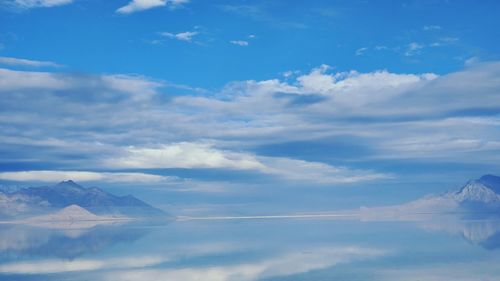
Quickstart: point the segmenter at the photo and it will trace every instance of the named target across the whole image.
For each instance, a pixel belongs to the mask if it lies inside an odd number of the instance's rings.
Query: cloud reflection
[[[64,260],[52,260],[52,259],[36,261],[10,263],[6,264],[0,265],[0,273],[19,274],[43,274],[69,272],[107,269],[120,268],[134,268],[145,267],[159,264],[168,260],[166,258],[157,256],[144,256],[142,257],[131,257],[123,258],[103,259],[99,260],[95,259],[83,259],[70,261]]]
[[[113,245],[120,243],[136,241],[150,231],[148,228],[127,228],[110,226],[96,227],[89,229],[80,229],[60,230],[35,228],[24,226],[2,226],[0,229],[0,254],[6,256],[11,255],[19,257],[26,256],[59,257],[59,258],[72,259],[87,254],[97,253]]]
[[[352,247],[317,248],[304,251],[285,253],[275,257],[266,259],[259,261],[231,265],[217,266],[205,266],[185,268],[165,269],[146,269],[115,271],[104,276],[104,280],[108,281],[117,280],[129,281],[160,280],[180,280],[189,281],[202,280],[206,281],[245,280],[255,280],[261,278],[292,275],[331,267],[341,263],[346,263],[378,257],[386,254],[386,251],[378,249],[352,246]]]

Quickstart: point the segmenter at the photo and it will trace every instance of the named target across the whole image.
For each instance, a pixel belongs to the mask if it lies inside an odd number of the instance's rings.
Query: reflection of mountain
[[[21,221],[13,221],[15,222],[44,228],[65,229],[82,229],[91,228],[100,225],[116,225],[133,222],[134,220],[130,218],[118,218],[114,217],[98,216],[77,205],[72,205],[53,213],[36,216],[25,219]]]
[[[369,208],[361,208],[361,217],[365,220],[391,220],[395,219],[410,220],[419,220],[424,219],[427,215],[449,213],[460,214],[465,217],[475,217],[496,216],[500,215],[500,177],[489,175],[485,175],[479,179],[470,181],[457,191],[448,192],[444,194],[436,196],[428,196],[405,204],[392,206]]]
[[[444,232],[455,235],[459,235],[474,244],[478,244],[487,249],[493,249],[500,248],[500,221],[496,220],[464,220],[454,216],[445,216],[447,217],[435,218],[425,221],[418,222],[418,226],[426,230]]]
[[[71,259],[86,254],[97,253],[115,244],[122,243],[129,243],[139,239],[147,233],[151,228],[135,227],[99,226],[84,230],[61,230],[38,228],[20,225],[5,225],[0,227],[0,256],[51,256]]]
[[[116,196],[96,187],[85,188],[71,181],[65,181],[53,186],[33,187],[25,188],[12,192],[4,192],[0,191],[0,219],[26,217],[34,214],[47,213],[67,207],[71,205],[77,205],[97,215],[108,215],[138,217],[149,216],[157,216],[164,215],[163,212],[130,195],[126,196]]]
[[[427,230],[445,232],[463,237],[467,240],[488,249],[500,248],[500,223],[498,219],[500,215],[500,176],[486,175],[478,179],[469,181],[461,189],[434,196],[429,196],[407,203],[399,205],[369,208],[361,208],[360,213],[361,219],[367,221],[415,221],[421,227]]]
[[[492,235],[485,240],[480,243],[484,248],[489,249],[499,249],[500,247],[500,229],[497,229],[497,232]]]
[[[102,218],[96,215],[77,205],[71,205],[55,213],[51,214],[38,216],[30,218],[30,221],[36,222],[57,221],[73,221],[77,220],[92,221],[96,221]]]

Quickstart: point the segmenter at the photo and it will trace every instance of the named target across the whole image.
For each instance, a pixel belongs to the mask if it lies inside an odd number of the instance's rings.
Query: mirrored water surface
[[[0,225],[0,280],[174,280],[404,280],[500,280],[500,222],[496,220],[462,220],[449,218],[406,222],[392,222],[322,219],[286,219],[174,221],[162,224],[133,224],[117,226],[102,226],[86,229],[48,229],[18,225]]]

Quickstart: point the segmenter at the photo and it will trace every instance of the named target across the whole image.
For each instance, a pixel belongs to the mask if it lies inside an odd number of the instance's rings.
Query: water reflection
[[[463,220],[455,218],[449,218],[446,220],[442,219],[440,220],[436,219],[427,221],[420,222],[419,225],[424,229],[432,231],[446,232],[452,235],[457,235],[462,237],[471,243],[482,246],[486,249],[493,250],[500,248],[500,220]]]
[[[497,265],[500,260],[499,242],[500,224],[497,220],[466,220],[450,216],[425,220],[401,221],[318,220],[304,219],[297,220],[221,221],[183,221],[160,226],[104,226],[80,230],[53,230],[16,226],[3,226],[0,230],[0,280],[138,280],[215,280],[410,280],[498,280],[500,273]]]
[[[2,225],[0,228],[0,253],[2,257],[15,256],[25,256],[58,257],[60,258],[71,259],[87,254],[97,253],[110,246],[119,243],[127,243],[135,241],[142,237],[151,230],[149,228],[129,227],[99,226],[91,228],[81,229],[49,229],[33,227],[21,225]]]

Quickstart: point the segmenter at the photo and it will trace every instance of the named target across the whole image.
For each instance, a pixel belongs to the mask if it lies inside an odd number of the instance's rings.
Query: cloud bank
[[[291,72],[283,79],[233,81],[215,93],[196,91],[178,94],[168,88],[168,82],[135,75],[89,75],[0,69],[0,123],[3,160],[24,163],[51,162],[50,170],[88,171],[98,167],[102,173],[116,172],[120,169],[218,169],[228,171],[246,171],[287,182],[297,181],[324,184],[340,184],[391,179],[393,174],[362,163],[390,159],[441,161],[452,161],[456,163],[497,163],[493,156],[500,151],[499,132],[500,90],[500,62],[475,64],[461,71],[440,76],[431,73],[403,74],[382,70],[365,73],[355,71],[335,72],[327,65],[319,66],[306,73]],[[295,142],[303,143],[302,150],[312,148],[319,142],[332,143],[319,158],[306,158],[298,151],[289,149],[275,155],[260,151],[267,146],[278,146]],[[335,142],[348,139],[346,151],[336,151]],[[343,153],[343,158],[335,158],[336,153]]]

